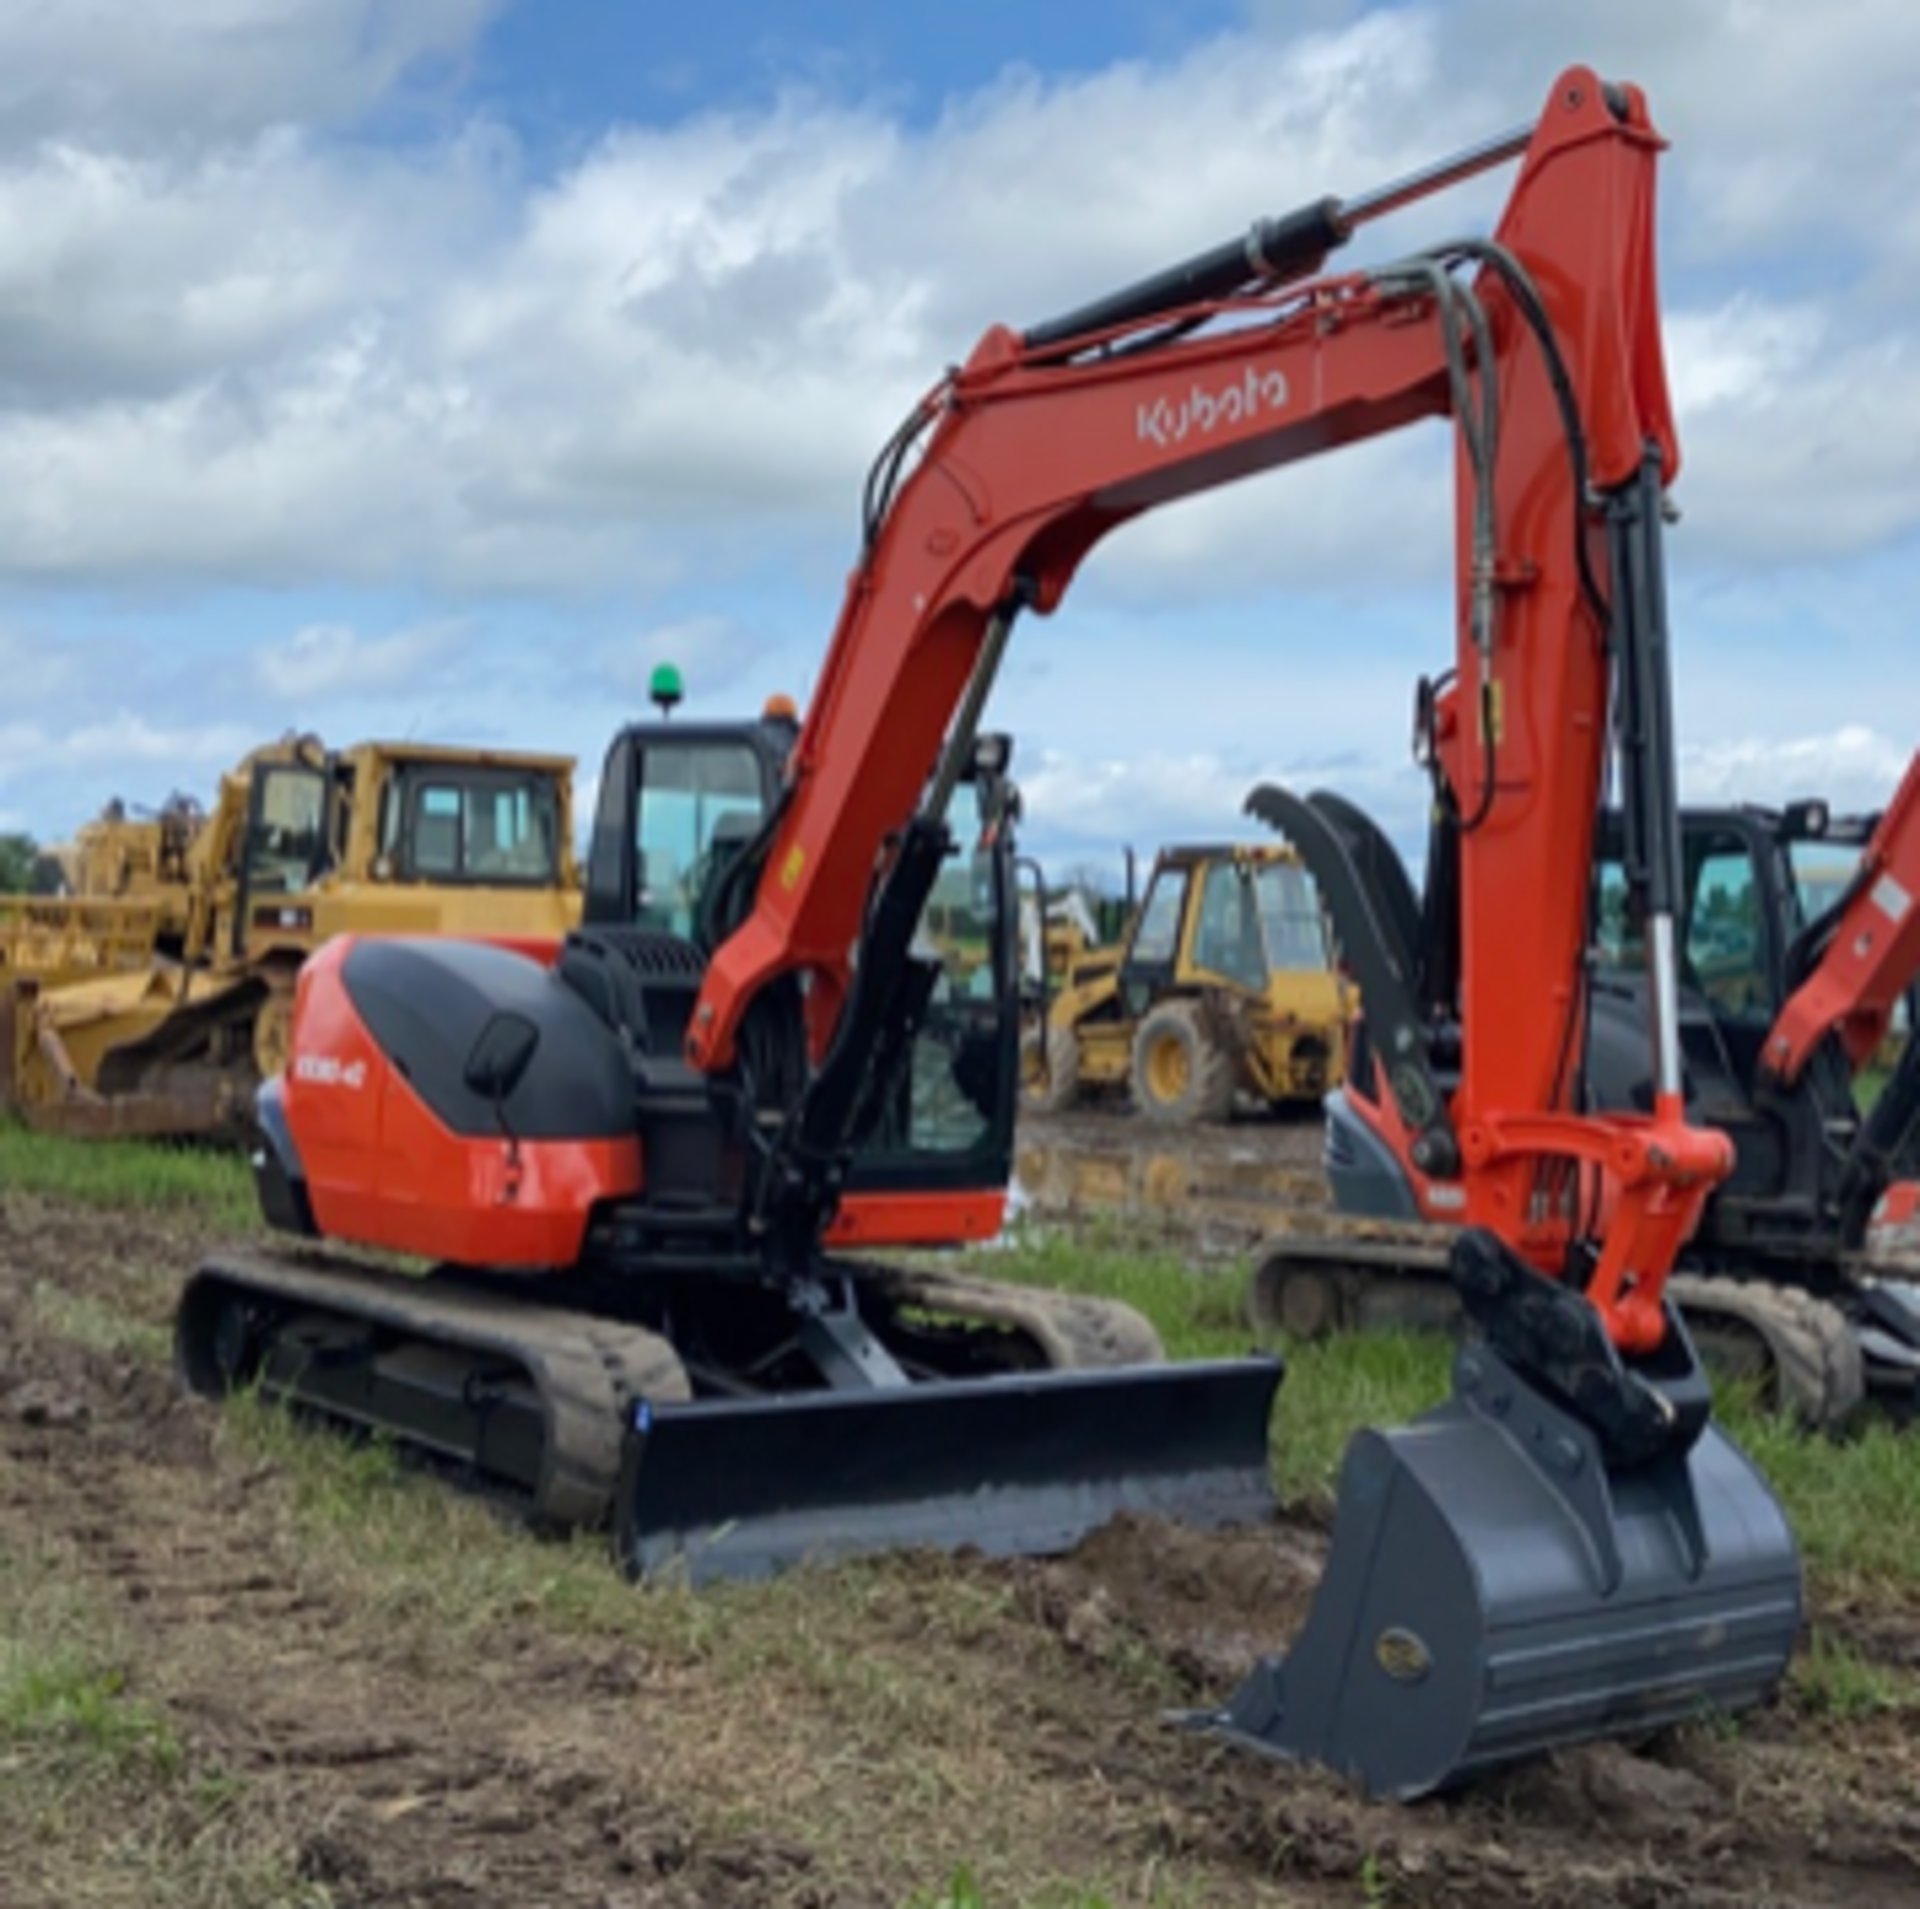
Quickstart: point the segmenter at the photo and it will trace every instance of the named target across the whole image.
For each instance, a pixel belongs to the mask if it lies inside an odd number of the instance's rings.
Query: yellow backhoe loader
[[[1315,1102],[1344,1079],[1346,1031],[1355,1003],[1332,960],[1325,919],[1310,877],[1292,847],[1277,843],[1243,846],[1176,846],[1158,852],[1142,905],[1117,944],[1076,957],[1048,1010],[1042,1038],[1030,1043],[1025,1066],[1025,1103],[1039,1113],[1064,1110],[1086,1089],[1130,1089],[1134,1104],[1149,1118],[1171,1126],[1226,1119],[1241,1094],[1274,1106]]]
[[[579,919],[579,880],[572,849],[571,758],[402,743],[364,743],[336,752],[305,735],[257,749],[223,779],[217,803],[203,816],[175,803],[151,824],[106,815],[77,838],[72,864],[80,893],[18,904],[0,920],[0,1098],[34,1127],[81,1136],[214,1134],[243,1127],[255,1087],[283,1065],[295,978],[306,955],[337,933],[510,936],[564,933]]]

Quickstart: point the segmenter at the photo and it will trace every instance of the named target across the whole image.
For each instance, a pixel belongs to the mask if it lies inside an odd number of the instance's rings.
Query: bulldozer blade
[[[242,1124],[235,1112],[208,1096],[147,1094],[103,1096],[90,1093],[57,1100],[22,1103],[20,1115],[32,1130],[66,1139],[84,1140],[167,1139],[203,1139],[227,1137],[241,1132]]]
[[[974,1548],[996,1557],[1061,1553],[1120,1512],[1156,1515],[1202,1527],[1266,1519],[1275,1507],[1268,1466],[1270,1412],[1284,1369],[1278,1358],[1254,1358],[918,1383],[909,1386],[632,1408],[615,1502],[615,1544],[622,1567],[634,1579],[684,1574],[691,1583],[765,1577],[787,1567],[909,1547]]]
[[[1610,1463],[1595,1435],[1483,1346],[1461,1352],[1451,1401],[1400,1430],[1357,1434],[1343,1461],[1330,1560],[1300,1638],[1283,1657],[1263,1659],[1224,1709],[1183,1720],[1275,1757],[1330,1765],[1376,1795],[1405,1799],[1452,1787],[1503,1764],[1592,1738],[1638,1736],[1687,1718],[1736,1712],[1768,1697],[1783,1675],[1801,1617],[1801,1582],[1796,1544],[1773,1493],[1738,1448],[1710,1423],[1688,1449],[1633,1468]]]

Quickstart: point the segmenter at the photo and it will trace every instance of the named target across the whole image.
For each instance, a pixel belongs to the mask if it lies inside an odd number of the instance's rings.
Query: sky
[[[201,794],[248,748],[298,727],[337,743],[388,736],[572,752],[589,800],[608,738],[645,709],[651,667],[678,664],[692,713],[721,719],[814,687],[856,547],[860,486],[871,458],[913,401],[993,323],[1030,324],[1329,192],[1346,198],[1538,114],[1555,73],[1576,61],[1641,85],[1671,146],[1660,179],[1664,327],[1685,458],[1668,545],[1684,793],[1692,800],[1884,802],[1907,763],[1920,693],[1920,351],[1920,13],[1904,0],[1361,3],[1357,0],[1051,0],[1051,4],[581,0],[0,0],[0,826],[57,840],[104,803]],[[1030,845],[1050,868],[1118,871],[1121,846],[1244,833],[1241,800],[1258,780],[1340,788],[1414,841],[1425,789],[1406,752],[1414,679],[1451,661],[1451,471],[1446,433],[1432,425],[1151,514],[1097,549],[1057,614],[1021,624],[988,718],[1014,736]],[[1490,227],[1506,182],[1492,179],[1368,229],[1343,267]]]

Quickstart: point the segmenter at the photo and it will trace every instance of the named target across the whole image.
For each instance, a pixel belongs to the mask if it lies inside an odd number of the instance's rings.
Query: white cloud
[[[1130,844],[1145,859],[1161,846],[1182,843],[1261,839],[1268,830],[1245,814],[1246,799],[1257,785],[1272,781],[1301,794],[1328,787],[1366,808],[1409,857],[1418,853],[1424,838],[1428,784],[1414,768],[1355,752],[1334,763],[1301,757],[1265,759],[1229,757],[1207,750],[1100,758],[1050,750],[1020,772],[1030,846],[1047,863],[1096,862],[1116,844]]]
[[[363,696],[425,686],[448,665],[459,633],[453,626],[439,625],[398,632],[384,637],[366,637],[343,625],[308,625],[280,644],[258,650],[253,659],[254,674],[262,689],[276,697],[305,702],[349,694]]]
[[[766,109],[585,129],[550,173],[448,88],[397,144],[364,137],[359,118],[460,62],[496,0],[184,0],[161,16],[131,0],[0,8],[0,571],[26,592],[215,602],[232,586],[307,587],[302,632],[270,649],[229,643],[229,669],[204,692],[224,743],[206,773],[284,725],[283,701],[326,696],[329,719],[378,728],[403,690],[408,721],[518,733],[557,721],[594,762],[614,718],[641,712],[650,664],[680,661],[694,695],[741,707],[816,679],[854,537],[861,474],[905,406],[992,321],[1033,322],[1321,194],[1358,192],[1535,112],[1569,51],[1563,19],[1513,0],[1383,8],[1257,4],[1244,25],[1169,59],[1050,79],[1017,70],[916,126],[879,103],[796,90]],[[1920,15],[1886,0],[1791,8],[1782,0],[1624,0],[1587,20],[1575,54],[1644,84],[1674,147],[1661,180],[1667,327],[1685,450],[1675,580],[1741,592],[1754,626],[1780,637],[1788,603],[1877,639],[1816,671],[1785,641],[1742,658],[1728,607],[1711,646],[1729,689],[1719,701],[1689,633],[1687,736],[1717,744],[1763,800],[1822,759],[1766,752],[1845,730],[1905,691],[1897,616],[1848,578],[1920,537],[1920,391],[1908,333],[1920,279],[1920,147],[1905,134],[1920,58]],[[1451,474],[1438,426],[1151,514],[1100,549],[1054,630],[1025,631],[996,715],[1018,729],[1035,830],[1089,842],[1230,829],[1251,781],[1332,753],[1353,764],[1417,831],[1419,778],[1404,768],[1405,648],[1435,666],[1451,654]],[[128,692],[139,718],[87,714],[62,663],[25,636],[0,638],[23,760],[97,775],[110,759],[60,751],[117,722],[184,739],[183,703]],[[526,665],[446,631],[485,623],[509,593],[605,611]],[[1356,260],[1485,223],[1504,178],[1363,234]],[[1355,611],[1385,598],[1409,619],[1389,669]],[[345,589],[404,592],[392,617],[338,606]],[[24,770],[0,752],[5,799],[20,808]],[[1249,603],[1272,627],[1271,655],[1245,636]],[[1878,772],[1842,750],[1835,773]]]
[[[12,721],[0,725],[0,787],[21,794],[39,775],[83,776],[98,784],[136,779],[155,787],[164,780],[171,787],[208,782],[261,740],[233,724],[221,723],[187,729],[164,726],[125,711],[67,728]],[[119,790],[101,788],[100,801]]]
[[[505,0],[274,0],[169,0],[161,7],[138,0],[18,0],[0,11],[0,146],[77,136],[158,147],[246,136],[275,125],[339,120],[365,110],[423,61],[458,61]]]
[[[1512,4],[1387,10],[1306,34],[1271,11],[1172,60],[1051,81],[1016,71],[916,132],[877,110],[797,93],[768,110],[609,129],[555,176],[530,184],[505,130],[476,120],[406,150],[315,140],[306,129],[366,105],[424,57],[457,54],[488,16],[487,0],[440,0],[405,13],[347,1],[200,0],[149,48],[144,13],[122,0],[85,35],[48,7],[0,22],[0,112],[41,113],[47,130],[0,167],[0,480],[23,505],[0,519],[0,564],[50,583],[397,581],[475,589],[641,588],[753,564],[776,534],[848,551],[860,471],[906,404],[993,319],[1030,322],[1330,189],[1351,194],[1534,110],[1563,46]],[[1862,239],[1861,196],[1888,214],[1873,232],[1881,270],[1920,278],[1920,230],[1889,182],[1908,162],[1842,170],[1920,61],[1920,19],[1870,4],[1825,9],[1815,25],[1723,0],[1687,15],[1633,0],[1596,29],[1596,54],[1630,55],[1679,141],[1668,172],[1688,260],[1775,259],[1779,227],[1740,209],[1768,200],[1814,243],[1817,205]],[[1689,386],[1687,506],[1705,555],[1781,558],[1882,541],[1920,522],[1920,502],[1897,468],[1906,432],[1870,428],[1908,368],[1894,332],[1864,333],[1839,273],[1802,298],[1675,303],[1671,325]],[[1334,459],[1307,481],[1245,487],[1150,521],[1115,541],[1115,588],[1207,595],[1438,566],[1449,484],[1399,442],[1371,458]],[[1450,231],[1460,209],[1429,206],[1355,249],[1373,255]],[[1736,113],[1720,101],[1727,35],[1757,43]],[[1830,37],[1863,58],[1847,86],[1820,93],[1803,75],[1838,68]]]
[[[1747,737],[1682,744],[1679,763],[1683,801],[1705,805],[1752,801],[1775,807],[1796,799],[1824,797],[1839,811],[1874,810],[1888,802],[1908,766],[1913,743],[1898,743],[1865,724],[1851,724],[1829,733],[1772,738]]]

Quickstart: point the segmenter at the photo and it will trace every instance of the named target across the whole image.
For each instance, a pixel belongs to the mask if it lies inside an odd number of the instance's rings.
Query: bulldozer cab
[[[290,911],[280,898],[299,897],[325,872],[331,862],[331,778],[326,758],[256,763],[251,779],[236,898],[228,930],[229,951],[237,960],[247,956],[249,929],[257,913],[277,918]]]
[[[435,886],[544,887],[561,885],[566,880],[565,823],[557,781],[538,767],[481,760],[462,762],[434,758],[390,764],[380,794],[378,825],[381,861],[392,879]]]

